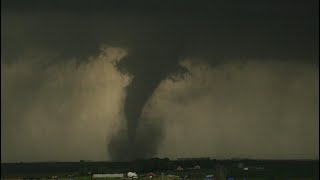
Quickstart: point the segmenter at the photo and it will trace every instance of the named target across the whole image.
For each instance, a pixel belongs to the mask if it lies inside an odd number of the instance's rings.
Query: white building
[[[138,179],[138,175],[134,172],[128,172],[127,175],[127,177],[136,179],[137,177]]]
[[[92,178],[123,178],[124,176],[124,174],[94,174],[93,173]]]

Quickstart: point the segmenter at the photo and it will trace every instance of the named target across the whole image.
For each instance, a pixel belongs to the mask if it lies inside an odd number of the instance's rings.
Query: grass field
[[[275,177],[275,178],[271,180],[315,180],[314,178],[297,178]],[[175,180],[178,178],[162,177],[156,177],[151,179],[155,180]],[[75,180],[92,180],[91,177],[87,176],[83,176],[85,177],[77,177],[73,179]],[[267,177],[263,178],[246,178],[246,180],[270,180],[272,179],[270,178]],[[99,178],[99,180],[114,180],[118,179],[119,180],[119,178]],[[242,180],[244,179],[238,178],[232,178],[235,180]],[[148,178],[138,178],[141,179],[150,179]],[[63,180],[68,180],[66,179],[60,179]],[[198,178],[201,179],[205,179],[203,178]],[[226,178],[225,178],[226,180],[228,179]]]
[[[248,180],[319,180],[319,165],[318,161],[264,161],[246,160],[240,161],[246,164],[250,169],[245,171],[243,168],[238,168],[238,161],[216,161],[212,160],[208,161],[199,161],[195,163],[201,165],[201,169],[186,168],[181,171],[174,169],[179,165],[186,167],[193,167],[195,162],[191,161],[171,161],[167,160],[165,164],[159,160],[155,159],[138,162],[93,162],[69,162],[47,163],[1,163],[1,178],[8,178],[41,179],[46,178],[50,179],[54,176],[62,180],[92,180],[92,179],[87,172],[92,172],[96,174],[107,173],[125,173],[130,171],[137,172],[139,176],[139,179],[149,179],[141,176],[150,172],[156,173],[157,177],[153,180],[173,180],[175,179],[166,175],[173,175],[181,177],[189,177],[188,179],[204,179],[206,175],[213,175],[217,177],[220,175],[227,180],[227,177],[233,177],[233,180],[244,180],[244,176]],[[173,166],[171,168],[163,169],[168,164]],[[107,179],[117,179],[115,178],[104,178]]]
[[[260,177],[250,178],[246,178],[246,180],[317,180],[314,178],[307,178],[299,177],[301,178],[295,177],[283,177],[279,176],[281,177]],[[161,177],[156,177],[152,178],[152,180],[178,180],[178,178],[174,178],[165,176]],[[71,179],[78,180],[91,180],[95,179],[90,177],[90,176],[84,176],[80,177],[76,177]],[[95,180],[119,180],[122,178],[98,178]],[[244,180],[244,178],[239,178],[234,177],[233,180]],[[189,180],[192,179],[200,179],[204,180],[204,178],[189,178]],[[60,180],[70,180],[70,178],[67,178],[63,179],[63,178]],[[151,178],[138,178],[145,180],[149,179]],[[228,178],[224,178],[227,180],[228,180]]]

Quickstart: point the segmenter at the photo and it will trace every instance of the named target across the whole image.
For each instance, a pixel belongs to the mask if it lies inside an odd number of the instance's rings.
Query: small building
[[[175,178],[179,179],[180,177],[176,175],[172,175],[170,174],[166,176],[170,178]]]
[[[128,172],[127,175],[128,178],[133,178],[134,179],[138,178],[138,175],[134,172]]]
[[[201,166],[197,165],[193,167],[193,169],[198,170],[201,168],[199,167]]]
[[[100,178],[123,178],[124,176],[124,174],[94,174],[93,173],[92,178],[97,178],[95,179]]]
[[[149,178],[152,178],[156,176],[154,173],[151,172],[147,174],[148,179]]]
[[[175,169],[178,171],[180,171],[185,170],[180,166],[179,166]]]
[[[213,180],[214,179],[214,175],[212,174],[210,175],[206,175],[204,179],[205,180]]]

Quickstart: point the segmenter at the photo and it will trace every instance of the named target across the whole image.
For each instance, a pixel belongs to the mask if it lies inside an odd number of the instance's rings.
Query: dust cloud
[[[31,55],[23,57],[20,61],[10,64],[1,64],[1,135],[1,153],[4,162],[27,161],[79,161],[80,159],[97,160],[104,160],[108,159],[106,145],[108,138],[119,126],[121,121],[119,121],[122,115],[121,108],[125,93],[124,88],[129,83],[129,78],[120,74],[116,69],[113,64],[127,54],[122,48],[108,48],[103,48],[100,54],[96,57],[91,57],[88,62],[77,65],[75,60],[57,64],[50,64],[50,57],[55,57],[52,55],[40,56],[36,54],[33,58]]]

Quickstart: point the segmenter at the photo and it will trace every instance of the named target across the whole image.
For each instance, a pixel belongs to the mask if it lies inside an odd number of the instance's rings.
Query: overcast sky
[[[92,160],[128,160],[140,157],[167,157],[171,158],[190,157],[288,159],[319,159],[319,34],[319,18],[318,1],[313,0],[299,1],[250,1],[221,1],[162,0],[138,1],[77,1],[1,0],[1,151],[2,161],[77,161],[81,159]]]

